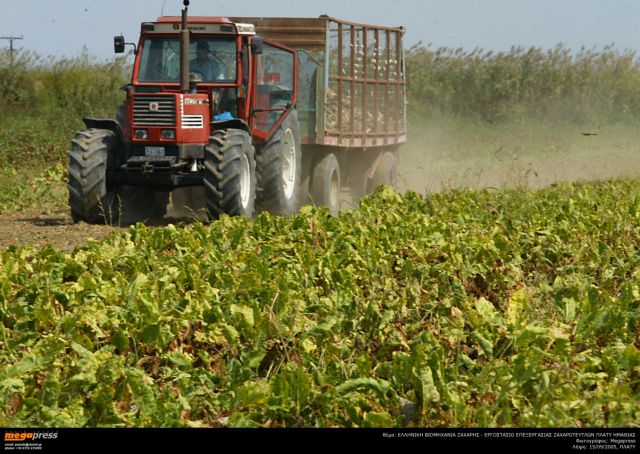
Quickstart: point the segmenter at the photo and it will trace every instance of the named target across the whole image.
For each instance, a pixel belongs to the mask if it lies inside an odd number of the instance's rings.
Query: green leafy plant
[[[225,217],[215,223],[151,228],[140,225],[67,254],[51,249],[11,248],[0,253],[0,390],[5,405],[0,409],[0,422],[7,426],[98,426],[389,427],[511,427],[576,427],[637,426],[639,389],[640,275],[638,268],[640,194],[636,180],[594,184],[559,185],[540,191],[460,191],[423,197],[411,192],[402,196],[385,187],[362,202],[360,208],[333,218],[324,210],[307,207],[288,219],[262,214],[255,222]]]

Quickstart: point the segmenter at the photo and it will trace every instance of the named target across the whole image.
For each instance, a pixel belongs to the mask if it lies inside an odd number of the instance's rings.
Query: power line
[[[9,36],[7,37],[0,37],[0,40],[9,40],[10,44],[10,67],[14,66],[13,65],[14,55],[14,46],[13,44],[14,40],[20,40],[24,39],[23,36],[18,37],[14,36]]]

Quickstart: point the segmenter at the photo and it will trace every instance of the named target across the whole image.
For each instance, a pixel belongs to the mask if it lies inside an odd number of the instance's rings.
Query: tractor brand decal
[[[193,33],[211,33],[234,34],[236,29],[232,24],[204,24],[189,24],[188,27],[189,31]],[[151,27],[143,28],[145,34],[151,34],[174,33],[180,31],[181,27],[180,23],[159,23],[143,24],[143,27],[146,25],[151,25]]]
[[[188,29],[191,31],[204,31],[208,28],[204,25],[188,25]],[[181,29],[181,25],[177,23],[173,24],[173,30],[179,30]]]
[[[203,115],[189,115],[184,113],[184,106],[185,102],[184,95],[180,95],[180,106],[181,124],[183,129],[202,129],[204,126],[204,120]],[[187,97],[186,102],[188,104],[198,104],[200,103],[190,101],[196,101]]]
[[[210,103],[205,99],[196,99],[188,98],[184,100],[184,104],[187,105],[202,105]]]
[[[160,107],[158,102],[150,102],[148,106],[149,111],[152,112],[158,112]]]

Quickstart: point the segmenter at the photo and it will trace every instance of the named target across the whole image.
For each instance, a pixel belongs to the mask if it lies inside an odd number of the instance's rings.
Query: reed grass
[[[618,50],[612,45],[599,49],[582,48],[576,52],[560,44],[552,49],[514,47],[504,52],[495,52],[477,48],[471,51],[443,47],[436,49],[421,44],[406,51],[407,91],[410,108],[431,116],[452,114],[491,122],[517,118],[533,118],[554,121],[584,122],[596,120],[610,122],[628,121],[640,115],[640,65],[635,52],[631,50]]]

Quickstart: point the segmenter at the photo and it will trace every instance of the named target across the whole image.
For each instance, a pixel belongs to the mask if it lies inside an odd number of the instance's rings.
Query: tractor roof
[[[188,18],[189,26],[189,30],[193,33],[201,33],[205,34],[209,33],[222,34],[255,35],[255,28],[253,24],[235,23],[229,19],[224,17],[198,16],[191,16]],[[183,18],[176,16],[162,16],[157,18],[156,22],[142,23],[142,32],[146,34],[175,33],[181,29],[180,25]]]
[[[223,17],[201,16],[189,16],[188,20],[191,23],[199,23],[222,24],[233,24],[228,18]],[[162,16],[157,19],[156,23],[181,23],[181,16]]]

